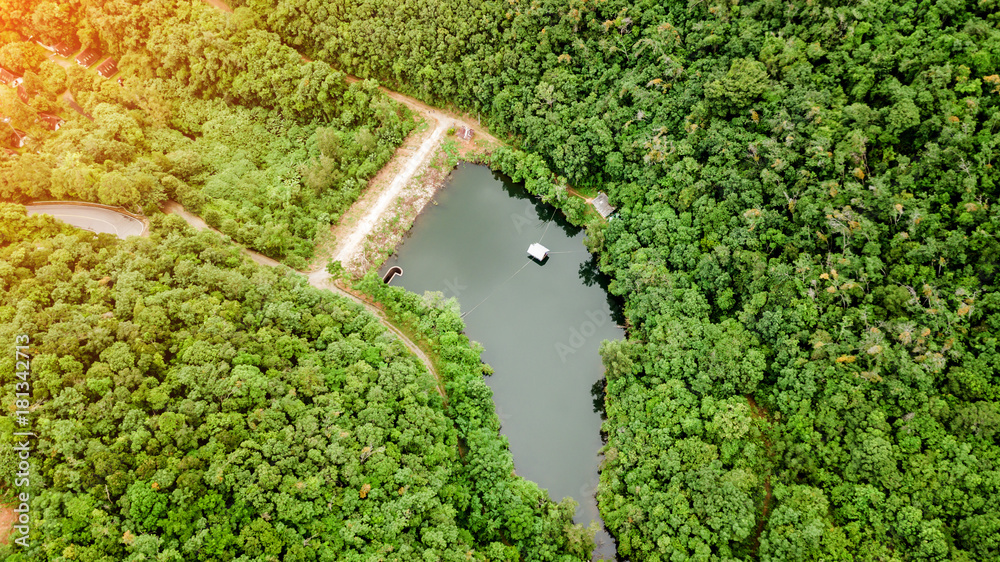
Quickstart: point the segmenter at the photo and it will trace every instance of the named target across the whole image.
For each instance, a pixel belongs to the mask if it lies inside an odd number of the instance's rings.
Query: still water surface
[[[484,345],[483,358],[496,372],[488,378],[504,434],[508,437],[517,473],[540,484],[556,501],[568,496],[580,503],[575,520],[586,525],[600,520],[593,494],[598,484],[603,369],[598,350],[601,340],[624,338],[618,307],[603,288],[603,281],[583,243],[584,233],[563,220],[560,214],[530,196],[524,188],[482,166],[463,164],[454,171],[447,185],[415,223],[408,236],[381,271],[398,264],[405,273],[391,282],[419,294],[432,290],[459,299],[470,338]],[[550,256],[542,265],[526,257],[528,244],[541,241],[550,251]],[[614,544],[604,531],[598,534],[598,555],[613,560]]]

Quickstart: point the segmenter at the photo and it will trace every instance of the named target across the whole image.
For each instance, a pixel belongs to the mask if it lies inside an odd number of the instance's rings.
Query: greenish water
[[[600,520],[594,496],[598,480],[602,399],[603,368],[598,351],[601,340],[624,338],[617,307],[605,291],[593,261],[583,245],[584,232],[566,223],[554,209],[535,200],[519,185],[485,167],[463,164],[454,171],[447,185],[416,221],[408,236],[381,271],[398,264],[405,273],[391,282],[414,292],[437,291],[460,302],[470,338],[484,345],[483,359],[496,370],[488,379],[504,433],[508,438],[518,474],[539,483],[556,501],[568,496],[580,502],[575,521],[586,524]],[[550,251],[550,257],[541,264],[527,258],[527,246],[540,240]],[[598,555],[611,559],[614,555],[613,541],[602,531],[598,536]]]

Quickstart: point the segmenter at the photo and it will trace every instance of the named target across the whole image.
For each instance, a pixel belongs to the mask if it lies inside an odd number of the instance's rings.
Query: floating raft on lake
[[[549,251],[546,247],[538,243],[533,243],[528,247],[527,252],[529,256],[539,261],[543,261],[548,255]]]

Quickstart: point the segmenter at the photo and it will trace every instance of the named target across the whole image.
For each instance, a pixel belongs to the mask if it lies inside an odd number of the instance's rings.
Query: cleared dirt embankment
[[[451,112],[433,108],[411,97],[380,87],[387,96],[408,107],[424,121],[427,127],[411,135],[382,170],[370,181],[367,190],[341,218],[332,230],[334,241],[332,247],[320,249],[313,263],[313,269],[323,269],[329,260],[340,261],[348,272],[356,275],[369,269],[372,265],[366,250],[366,243],[380,237],[376,234],[380,226],[400,219],[401,210],[397,204],[405,194],[408,199],[419,201],[421,207],[433,198],[437,185],[418,185],[438,153],[449,129],[458,130],[467,128],[475,131],[476,144],[480,146],[500,145],[496,138],[481,130],[478,123]],[[405,209],[409,214],[418,213],[421,209]],[[349,82],[357,81],[357,77],[348,77]]]

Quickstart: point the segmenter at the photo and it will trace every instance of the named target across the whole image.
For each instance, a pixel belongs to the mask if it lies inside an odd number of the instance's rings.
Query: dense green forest
[[[516,476],[482,372],[479,351],[463,336],[461,320],[451,308],[422,306],[425,333],[433,336],[449,390],[446,408],[431,373],[361,305],[308,286],[304,278],[289,271],[257,266],[215,233],[195,233],[177,217],[157,217],[151,238],[132,238],[126,242],[61,226],[49,217],[26,217],[23,206],[0,205],[0,338],[12,342],[17,334],[30,334],[33,430],[32,531],[30,548],[0,547],[3,560],[165,561],[188,560],[330,561],[353,560],[580,560],[591,544],[587,530],[571,523],[573,503],[555,504],[535,485]],[[17,458],[9,446],[0,453],[0,488],[11,490]],[[13,404],[14,356],[0,359],[4,402]],[[13,416],[0,418],[0,437],[9,443],[16,428]]]
[[[348,87],[341,72],[374,79],[430,102],[477,112],[525,153],[505,150],[493,163],[558,200],[562,183],[605,190],[620,212],[610,223],[590,224],[588,241],[625,304],[629,340],[601,346],[607,370],[605,463],[597,496],[605,522],[629,560],[992,560],[1000,558],[1000,348],[998,164],[1000,153],[1000,5],[994,0],[836,3],[824,0],[675,1],[569,0],[233,0],[234,15],[216,13],[196,2],[107,2],[3,2],[0,63],[24,67],[35,108],[52,108],[63,79],[96,121],[76,117],[38,148],[1,164],[3,199],[122,196],[119,186],[146,186],[116,202],[147,206],[168,195],[200,211],[231,237],[295,265],[310,257],[317,226],[336,217],[380,160],[360,161],[363,146],[387,155],[412,125],[410,116],[380,96],[370,82]],[[449,448],[427,466],[458,467],[438,495],[458,534],[440,553],[465,545],[492,560],[514,555],[505,540],[527,557],[580,552],[579,531],[564,531],[565,510],[543,502],[527,482],[479,479],[450,445],[480,429],[485,459],[506,459],[485,389],[456,317],[400,294],[379,294],[379,299],[448,333],[431,339],[447,347],[476,407],[461,415],[457,391],[433,442]],[[100,483],[137,458],[104,454],[104,475],[73,467],[122,443],[116,435],[87,449],[68,437],[51,467],[68,508],[54,499],[52,540],[64,535],[95,541],[130,517],[130,489],[164,475],[174,498],[182,445],[165,441],[147,455],[163,460],[148,472],[134,472],[110,508]],[[166,263],[148,287],[116,283],[92,305],[79,289],[51,292],[30,266],[1,274],[26,309],[91,306],[114,316],[138,315],[134,294],[211,280],[175,280]],[[65,78],[22,45],[32,30],[56,37],[70,31],[118,56],[128,72],[124,88],[72,69]],[[100,283],[99,271],[118,280],[134,261],[188,253],[155,247],[197,243],[231,252],[166,224],[162,240],[139,242],[81,251],[81,272],[50,259],[37,268]],[[102,362],[101,347],[58,373],[73,380],[52,410],[91,407],[118,386],[83,374]],[[157,333],[129,352],[137,362],[145,345],[177,345],[173,363],[132,365],[137,372],[169,373],[191,366],[180,351],[205,320],[181,307],[179,335]],[[221,284],[205,292],[243,315],[219,316],[237,331],[252,329],[267,301]],[[134,522],[141,548],[182,549],[189,529]],[[305,522],[244,504],[245,513],[287,518],[272,526],[289,546],[312,535]],[[289,391],[308,392],[280,363],[267,408],[284,409]],[[24,237],[75,248],[85,240],[33,222]],[[275,320],[274,329],[302,343],[287,353],[322,354],[321,341]],[[177,417],[209,458],[192,470],[208,472],[222,445],[202,444],[193,423]],[[132,433],[154,430],[151,380]],[[104,327],[90,314],[91,332],[132,344],[130,329]],[[231,461],[236,479],[258,459],[248,451]],[[0,87],[0,106],[7,115],[27,111]],[[103,251],[124,271],[100,270],[91,255]],[[322,307],[288,288],[291,309]],[[393,548],[426,538],[404,525]],[[178,410],[192,399],[161,404],[181,416],[208,414]],[[73,434],[75,413],[52,425]],[[8,264],[16,254],[16,236],[3,249]],[[298,497],[284,482],[267,492]],[[240,527],[224,518],[237,546]],[[421,409],[441,411],[431,395]],[[295,49],[319,62],[302,64]]]
[[[378,79],[426,100],[481,112],[496,132],[507,133],[576,186],[602,186],[621,210],[615,221],[591,229],[591,246],[600,252],[602,269],[613,276],[612,292],[627,298],[628,342],[606,344],[608,443],[599,498],[605,521],[619,540],[619,552],[633,560],[737,559],[786,560],[983,560],[1000,558],[998,361],[997,164],[1000,141],[1000,10],[996,1],[829,2],[820,0],[649,2],[612,0],[352,1],[240,0],[290,44],[347,72]]]
[[[1,1],[0,65],[23,73],[29,102],[23,105],[12,88],[0,88],[0,112],[36,140],[18,156],[8,157],[0,181],[0,197],[8,201],[67,199],[94,201],[155,213],[157,203],[168,198],[177,200],[236,241],[300,269],[312,257],[317,240],[357,197],[369,178],[382,167],[415,124],[408,110],[380,93],[373,82],[347,83],[344,75],[322,62],[303,63],[299,54],[256,26],[252,19],[229,18],[204,3],[163,0],[152,2],[69,2],[57,7],[51,2]],[[71,39],[118,58],[121,74],[108,80],[71,62],[67,68],[45,58],[46,51],[26,38],[33,35],[45,45]],[[61,113],[68,122],[57,134],[49,133],[37,118],[37,111]],[[69,109],[63,96],[65,91],[91,115],[92,121]]]

